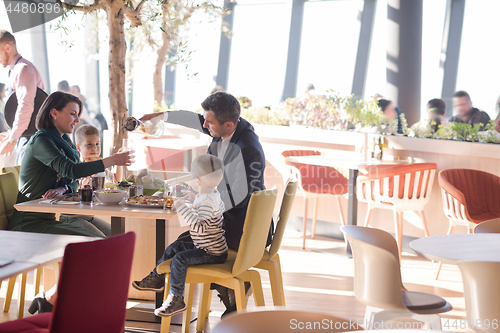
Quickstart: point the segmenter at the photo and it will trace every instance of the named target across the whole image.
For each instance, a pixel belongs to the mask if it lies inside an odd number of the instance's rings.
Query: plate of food
[[[126,199],[126,203],[131,206],[141,207],[160,208],[164,207],[169,208],[173,205],[173,198],[166,198],[154,196],[143,195],[141,196],[134,196]]]

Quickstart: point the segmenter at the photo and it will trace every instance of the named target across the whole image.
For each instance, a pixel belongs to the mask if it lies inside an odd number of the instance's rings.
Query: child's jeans
[[[196,248],[192,242],[175,241],[166,248],[163,255],[158,264],[172,258],[170,266],[170,293],[177,296],[183,296],[184,292],[185,282],[188,266],[203,264],[220,264],[225,262],[227,258],[227,252],[221,255],[213,255],[209,254],[204,250]],[[155,267],[153,272],[158,275]]]

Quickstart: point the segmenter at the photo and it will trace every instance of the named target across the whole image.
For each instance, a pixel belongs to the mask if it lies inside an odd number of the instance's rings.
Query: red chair
[[[21,332],[26,333],[122,333],[124,328],[130,276],[135,240],[135,235],[132,231],[126,234],[91,242],[70,244],[66,247],[62,263],[58,289],[58,299],[52,313],[46,313],[0,324],[0,332],[5,333]]]
[[[449,228],[447,234],[451,234],[457,225],[465,226],[469,234],[479,223],[493,219],[500,218],[500,177],[483,171],[468,169],[448,169],[440,171],[438,179],[442,194],[443,202],[443,209],[445,214],[449,220]],[[436,279],[438,279],[442,266],[440,262],[436,276]]]
[[[332,195],[335,197],[340,218],[341,224],[345,226],[345,220],[340,200],[340,196],[348,193],[348,179],[340,172],[336,168],[298,163],[288,162],[286,157],[295,156],[304,156],[321,155],[321,152],[309,150],[290,150],[281,152],[287,166],[287,173],[284,177],[286,181],[290,175],[298,180],[298,190],[304,194],[304,215],[303,238],[303,247],[305,250],[307,224],[308,202],[310,198],[314,198],[314,205],[311,237],[315,239],[316,224],[317,218],[318,200],[320,196]]]
[[[422,222],[425,236],[429,236],[429,233],[424,212],[424,207],[429,201],[435,176],[437,165],[433,163],[416,163],[412,164],[392,165],[379,166],[371,168],[368,174],[358,177],[357,197],[360,202],[364,202],[368,204],[368,210],[365,222],[365,227],[368,227],[373,208],[379,208],[393,210],[394,214],[395,230],[395,234],[398,245],[399,253],[401,258],[403,231],[403,215],[404,211],[419,211]]]

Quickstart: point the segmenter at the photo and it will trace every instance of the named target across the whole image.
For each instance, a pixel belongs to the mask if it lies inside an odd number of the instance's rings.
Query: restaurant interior
[[[382,332],[500,332],[500,197],[500,96],[499,27],[500,0],[296,0],[134,1],[122,2],[105,1],[57,2],[62,13],[52,17],[16,19],[6,0],[0,10],[0,155],[0,332],[141,332],[344,332],[370,330]],[[27,98],[18,59],[42,80]],[[20,121],[25,107],[32,107],[22,130]],[[40,139],[53,141],[39,150]]]

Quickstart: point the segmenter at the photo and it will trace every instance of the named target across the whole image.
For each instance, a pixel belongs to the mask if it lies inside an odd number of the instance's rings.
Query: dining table
[[[290,156],[286,158],[287,162],[304,164],[327,167],[349,169],[348,182],[348,200],[347,221],[347,225],[357,225],[358,213],[358,203],[356,186],[359,173],[366,174],[379,166],[387,165],[406,164],[411,162],[404,160],[389,160],[371,159],[367,160],[363,159],[349,159],[339,158],[332,155],[310,155],[306,156]],[[347,241],[346,243],[347,257],[352,257],[351,247]]]
[[[15,209],[19,211],[29,212],[70,214],[100,216],[106,216],[111,217],[111,234],[114,235],[120,234],[125,232],[125,228],[126,218],[152,219],[156,221],[155,230],[155,263],[161,258],[166,247],[166,234],[169,230],[171,226],[178,226],[178,221],[175,212],[161,207],[135,205],[134,207],[123,202],[119,204],[107,204],[95,203],[91,205],[82,204],[78,202],[69,202],[63,201],[52,204],[46,202],[49,200],[40,199],[14,204]],[[154,316],[153,311],[145,311],[139,308],[127,310],[127,320],[159,323],[161,318]],[[155,308],[160,307],[163,301],[163,293],[155,293]],[[177,232],[179,228],[171,228]],[[167,224],[169,228],[165,228]]]
[[[442,262],[448,264],[456,265],[460,261],[489,261],[500,262],[500,234],[488,233],[476,234],[458,234],[431,236],[417,239],[410,242],[410,247],[419,255],[427,259]]]

